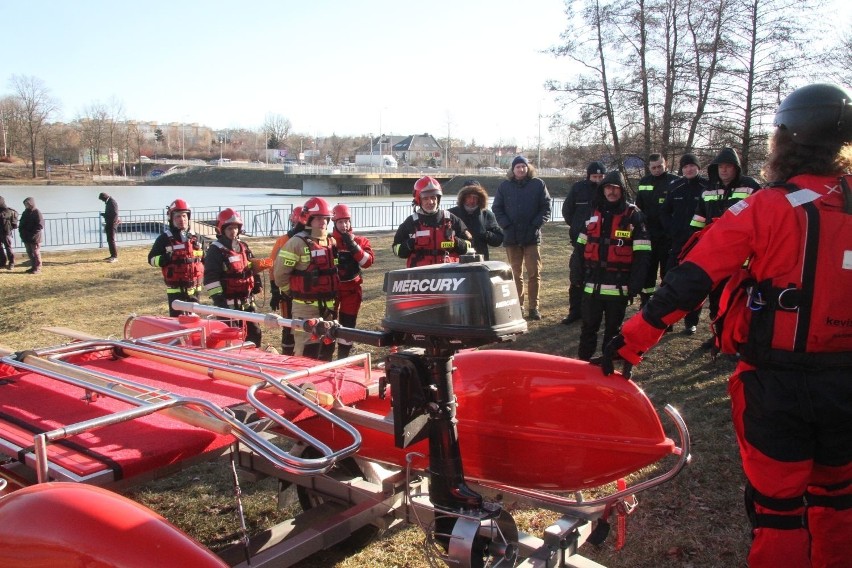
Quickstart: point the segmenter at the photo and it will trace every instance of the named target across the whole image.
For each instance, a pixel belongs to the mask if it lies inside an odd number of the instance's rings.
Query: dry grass
[[[723,360],[712,362],[699,346],[709,335],[704,318],[698,334],[691,337],[669,333],[633,375],[660,408],[669,402],[681,411],[693,436],[693,462],[676,480],[639,496],[640,506],[629,519],[627,547],[614,552],[612,536],[599,550],[586,546],[582,553],[610,567],[744,567],[749,532],[741,504],[742,476],[730,419],[726,387],[733,363]],[[147,248],[122,248],[119,264],[104,264],[104,250],[44,254],[44,272],[36,276],[0,270],[0,344],[19,349],[55,344],[61,340],[40,330],[42,326],[61,325],[104,336],[120,336],[126,317],[132,313],[166,314],[165,297],[159,272],[146,264]],[[199,465],[173,478],[150,483],[135,489],[132,496],[158,511],[215,550],[237,538],[239,524],[235,516],[229,467],[221,463]],[[567,228],[554,224],[545,229],[542,305],[543,321],[530,324],[530,332],[513,344],[498,347],[575,356],[580,326],[566,327],[558,324],[567,311]],[[378,566],[413,567],[428,566],[419,549],[422,535],[415,526],[395,530],[361,551],[335,549],[316,556],[302,566]],[[390,251],[390,234],[370,236],[379,255],[375,266],[366,272],[365,301],[358,327],[377,329],[385,307],[381,289],[383,272],[404,266]],[[268,480],[242,486],[251,530],[288,516],[289,511],[277,511],[273,483]],[[555,515],[548,511],[530,510],[515,513],[521,526],[539,532]],[[272,240],[251,242],[255,254],[267,254]],[[280,342],[277,333],[268,332],[263,343],[275,346]],[[383,350],[373,349],[378,361]]]

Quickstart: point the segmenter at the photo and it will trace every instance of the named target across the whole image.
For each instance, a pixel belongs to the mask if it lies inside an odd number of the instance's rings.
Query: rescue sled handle
[[[584,514],[590,519],[597,518],[607,506],[636,494],[667,482],[674,478],[692,460],[690,451],[691,445],[690,436],[684,420],[676,408],[667,404],[664,409],[676,428],[680,439],[680,446],[675,450],[678,458],[671,468],[659,475],[645,480],[627,488],[608,495],[602,498],[585,501],[578,501],[566,498],[553,493],[532,489],[509,486],[502,484],[483,482],[482,485],[506,493],[522,497],[530,504],[563,513]]]
[[[394,344],[395,333],[374,331],[344,327],[335,321],[326,321],[320,318],[314,318],[306,320],[285,318],[272,313],[261,314],[205,305],[179,300],[174,300],[171,306],[176,310],[193,313],[200,315],[219,317],[225,319],[248,321],[263,325],[268,328],[286,327],[307,332],[315,336],[330,340],[343,339],[380,347],[390,346]]]

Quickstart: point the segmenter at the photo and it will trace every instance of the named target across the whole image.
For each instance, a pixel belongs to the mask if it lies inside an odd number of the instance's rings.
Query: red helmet
[[[442,193],[442,189],[440,183],[434,178],[430,176],[424,176],[415,182],[413,195],[414,197],[414,205],[419,206],[421,205],[421,196],[437,196],[439,204]]]
[[[351,214],[348,206],[344,204],[337,204],[332,211],[332,221],[335,222],[339,220],[346,219],[351,219]]]
[[[172,219],[172,215],[177,212],[186,212],[188,217],[191,218],[191,211],[188,205],[184,200],[179,198],[175,200],[168,206],[167,211],[167,216],[170,222]]]
[[[219,213],[217,220],[217,232],[221,233],[226,225],[236,224],[242,227],[243,223],[242,219],[238,212],[231,208],[226,208]]]
[[[305,219],[309,222],[311,218],[318,216],[329,218],[332,216],[329,205],[326,200],[320,197],[313,197],[304,203],[302,214]]]
[[[289,218],[289,222],[294,226],[300,223],[304,223],[306,221],[303,217],[303,207],[299,206],[295,206],[292,211]]]

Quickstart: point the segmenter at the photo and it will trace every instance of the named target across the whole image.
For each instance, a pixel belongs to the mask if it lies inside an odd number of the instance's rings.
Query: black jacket
[[[668,236],[660,218],[662,207],[669,192],[675,182],[679,180],[678,176],[665,171],[661,176],[655,176],[651,174],[644,176],[639,182],[636,197],[636,206],[643,212],[651,241],[668,240]]]
[[[500,226],[504,230],[503,246],[540,244],[541,240],[541,227],[550,219],[551,211],[551,199],[545,184],[540,178],[526,178],[520,181],[508,179],[502,182],[497,191],[493,205],[493,211]]]
[[[457,197],[458,205],[448,210],[458,217],[466,226],[472,237],[475,252],[483,256],[484,260],[489,260],[489,246],[500,246],[503,241],[503,232],[499,225],[493,212],[487,208],[488,198],[487,192],[480,186],[471,185],[462,188]],[[475,194],[478,199],[478,205],[476,211],[468,212],[463,205],[466,197],[471,194]]]
[[[700,176],[690,179],[683,177],[673,183],[660,212],[660,220],[669,237],[672,241],[672,253],[677,254],[688,239],[692,232],[690,225],[703,191],[707,188],[708,180]]]
[[[563,204],[562,211],[562,215],[565,223],[569,225],[569,235],[572,243],[576,244],[576,240],[578,236],[584,228],[584,224],[591,214],[593,209],[591,204],[597,188],[597,184],[588,179],[574,183],[569,191]]]
[[[32,209],[26,208],[21,215],[18,228],[21,239],[24,243],[36,244],[41,242],[42,238],[42,234],[44,227],[44,220],[43,216],[35,206],[34,200],[30,197],[25,200],[25,203],[29,202],[33,205]]]

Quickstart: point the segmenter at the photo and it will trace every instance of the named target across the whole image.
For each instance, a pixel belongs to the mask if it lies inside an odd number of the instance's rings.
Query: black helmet
[[[796,143],[808,146],[824,146],[829,147],[852,142],[852,96],[843,88],[836,85],[819,83],[802,87],[794,91],[783,100],[776,113],[774,121],[775,126],[789,131]]]

